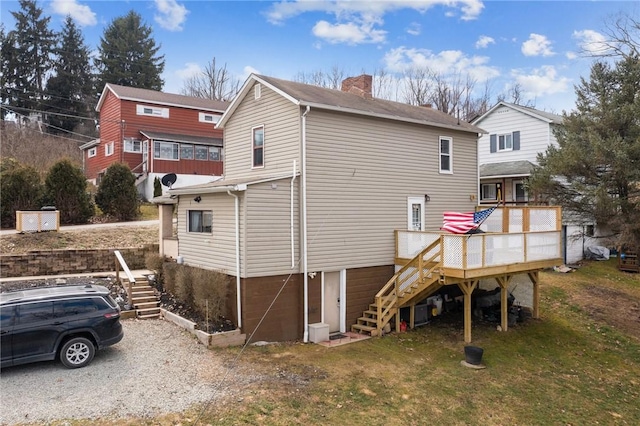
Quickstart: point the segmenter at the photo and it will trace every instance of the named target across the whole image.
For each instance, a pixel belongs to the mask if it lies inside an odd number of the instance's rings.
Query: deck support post
[[[503,275],[495,278],[499,285],[501,289],[501,327],[502,331],[508,331],[508,289],[512,276],[510,275]]]
[[[471,343],[471,322],[472,317],[471,312],[471,295],[477,286],[479,280],[473,281],[466,281],[457,283],[459,288],[461,289],[464,295],[464,335],[465,343]]]
[[[410,315],[409,328],[411,329],[415,328],[415,303],[412,303],[410,306]],[[398,309],[398,312],[400,312],[400,309]]]
[[[528,273],[528,275],[533,285],[533,308],[532,317],[535,319],[539,319],[539,301],[540,297],[539,290],[539,271],[533,271]]]

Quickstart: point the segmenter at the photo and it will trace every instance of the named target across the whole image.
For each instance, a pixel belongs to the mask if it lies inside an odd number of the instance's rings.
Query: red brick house
[[[100,138],[82,145],[85,176],[94,183],[99,184],[102,175],[113,162],[127,163],[137,177],[136,183],[139,193],[146,199],[153,198],[153,185],[155,177],[161,178],[170,173],[177,175],[174,187],[210,182],[223,175],[223,131],[214,127],[228,106],[228,102],[198,98],[112,84],[106,84],[96,108],[99,114]]]

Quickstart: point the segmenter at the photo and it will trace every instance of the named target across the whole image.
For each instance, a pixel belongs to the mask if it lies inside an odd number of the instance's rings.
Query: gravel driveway
[[[88,367],[72,370],[64,368],[60,362],[47,362],[7,368],[0,373],[0,424],[37,423],[61,419],[101,418],[114,419],[131,416],[152,417],[160,414],[180,412],[197,403],[221,401],[238,394],[245,385],[261,379],[255,376],[228,371],[228,364],[215,352],[204,347],[190,334],[171,323],[163,320],[130,320],[122,320],[125,335],[122,341],[97,353],[92,363]]]

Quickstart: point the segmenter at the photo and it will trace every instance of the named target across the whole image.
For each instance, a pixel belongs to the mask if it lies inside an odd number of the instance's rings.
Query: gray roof
[[[471,121],[475,124],[478,124],[485,118],[500,106],[504,106],[509,107],[516,110],[533,117],[540,119],[549,123],[558,124],[562,124],[563,120],[563,116],[543,111],[533,108],[501,101],[500,101],[481,116],[476,118]]]
[[[140,130],[141,134],[150,139],[174,142],[187,143],[217,146],[223,146],[223,138],[213,138],[209,137],[188,135],[144,130]]]
[[[533,170],[534,164],[526,160],[519,161],[484,164],[480,165],[480,178],[499,177],[508,177],[529,176]]]
[[[168,93],[152,90],[118,85],[107,83],[100,98],[97,105],[96,110],[100,111],[101,106],[107,90],[111,91],[120,99],[158,104],[162,105],[189,108],[223,113],[229,105],[229,102]]]
[[[172,188],[167,192],[171,195],[200,194],[222,192],[226,192],[227,190],[238,191],[246,190],[247,186],[260,183],[292,178],[293,174],[290,172],[276,175],[268,175],[254,176],[247,178],[221,179],[211,182],[181,187],[176,187]]]
[[[326,109],[348,113],[370,116],[386,119],[408,122],[475,133],[484,133],[482,129],[433,108],[418,106],[374,98],[365,98],[359,95],[346,92],[339,90],[326,88],[259,75],[251,75],[223,117],[219,126],[223,127],[227,116],[233,113],[239,101],[248,91],[252,80],[265,84],[300,106],[309,106],[313,108]]]

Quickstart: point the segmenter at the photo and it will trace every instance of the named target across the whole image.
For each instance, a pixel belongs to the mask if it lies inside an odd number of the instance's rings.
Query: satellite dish
[[[171,186],[175,183],[177,179],[177,175],[174,173],[170,173],[165,175],[161,178],[161,183],[165,186],[171,188]]]

